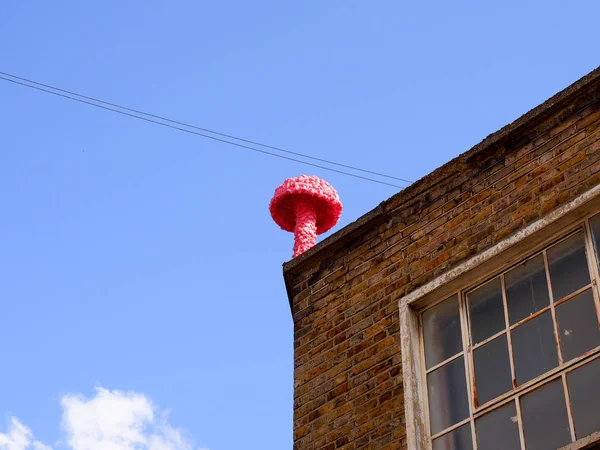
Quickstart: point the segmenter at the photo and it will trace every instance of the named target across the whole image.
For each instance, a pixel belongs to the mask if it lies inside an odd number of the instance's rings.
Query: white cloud
[[[97,388],[96,395],[89,399],[79,395],[67,395],[61,398],[62,411],[62,429],[64,444],[59,446],[73,450],[193,450],[192,445],[181,430],[168,424],[166,411],[161,411],[144,395],[132,392],[111,391],[103,388]],[[12,417],[6,433],[0,433],[0,450],[52,450],[52,448],[35,440],[30,429]]]
[[[51,448],[33,439],[33,435],[30,429],[20,423],[15,417],[11,418],[7,433],[0,433],[0,450],[51,450]]]

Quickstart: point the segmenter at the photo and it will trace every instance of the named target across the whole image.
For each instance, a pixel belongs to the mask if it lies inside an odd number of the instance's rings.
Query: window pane
[[[536,257],[525,262],[509,272],[505,276],[506,290],[509,319],[511,325],[548,306],[550,302],[547,279],[544,265],[543,254]]]
[[[598,263],[600,264],[600,214],[598,214],[590,219],[590,224],[592,232],[595,249]]]
[[[435,370],[427,375],[427,380],[431,429],[432,434],[436,434],[468,417],[469,411],[463,355],[449,363]]]
[[[552,286],[554,301],[557,301],[569,294],[589,284],[590,280],[583,237],[583,233],[577,233],[571,237],[552,247],[547,252]]]
[[[520,442],[517,413],[515,403],[511,402],[483,416],[476,421],[476,433],[478,446],[478,450],[497,450],[520,449]]]
[[[482,405],[489,401],[506,392],[511,390],[512,386],[510,365],[506,333],[490,342],[474,350],[473,355],[476,381],[477,405]]]
[[[462,340],[459,313],[458,296],[455,295],[423,313],[423,319],[424,339],[426,366],[429,368],[437,364],[462,351]]]
[[[598,319],[596,313],[592,291],[590,289],[559,305],[556,309],[556,314],[559,327],[559,332],[563,357],[565,362],[582,355],[588,351],[600,345],[600,332],[598,328]]]
[[[472,341],[473,345],[480,342],[506,328],[505,321],[500,278],[496,278],[475,290],[471,292],[467,295],[468,301]]]
[[[469,422],[453,431],[434,440],[433,443],[433,450],[473,450],[472,441],[471,426]]]
[[[600,414],[598,414],[598,408],[600,404],[600,358],[595,360],[567,374],[567,380],[576,435],[578,439],[600,430]]]
[[[558,361],[556,343],[552,321],[551,312],[547,311],[539,316],[513,329],[511,333],[512,338],[513,352],[517,384],[520,385],[544,373],[558,365]]]
[[[521,406],[525,440],[527,450],[554,450],[571,442],[571,439],[562,380],[559,378],[522,397]]]

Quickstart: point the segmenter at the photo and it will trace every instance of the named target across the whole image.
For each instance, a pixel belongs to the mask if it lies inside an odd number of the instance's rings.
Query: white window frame
[[[587,217],[600,210],[600,185],[597,185],[512,235],[504,239],[493,246],[458,265],[421,287],[399,298],[400,332],[407,442],[409,450],[430,450],[432,446],[428,430],[429,418],[426,390],[423,379],[425,371],[421,356],[422,342],[419,321],[419,311],[425,307],[462,290],[474,287],[495,274],[503,271],[532,254],[543,249],[552,241],[568,233],[575,228]]]

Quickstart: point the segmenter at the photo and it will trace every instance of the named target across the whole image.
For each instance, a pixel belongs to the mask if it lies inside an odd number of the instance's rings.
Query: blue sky
[[[305,173],[324,177],[338,190],[345,208],[337,231],[395,193],[396,189],[265,156],[57,98],[0,80],[0,302],[0,449],[106,449],[128,431],[137,430],[139,439],[126,442],[153,450],[152,442],[166,442],[164,449],[279,450],[292,447],[293,363],[293,327],[280,265],[291,257],[292,237],[272,223],[267,207],[274,190],[285,178]],[[597,1],[466,2],[262,1],[32,2],[4,2],[0,14],[0,71],[6,72],[227,133],[412,180],[420,178],[598,66],[598,24],[600,5]],[[22,447],[7,447],[20,438]]]

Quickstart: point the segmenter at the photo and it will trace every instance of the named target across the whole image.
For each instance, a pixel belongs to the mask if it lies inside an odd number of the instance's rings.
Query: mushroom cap
[[[339,220],[342,210],[342,204],[336,191],[329,183],[315,176],[300,175],[286,180],[275,190],[274,196],[269,205],[270,212],[274,221],[285,231],[294,232],[296,221],[295,203],[300,202],[307,202],[313,205],[316,212],[316,220],[317,234],[321,234],[332,228]]]

